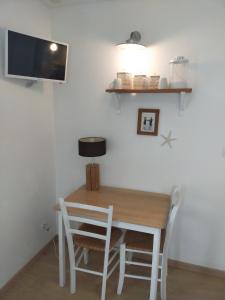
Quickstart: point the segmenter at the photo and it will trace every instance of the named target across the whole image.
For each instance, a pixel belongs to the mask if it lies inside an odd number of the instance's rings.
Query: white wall
[[[3,28],[7,27],[14,30],[49,38],[51,31],[49,15],[48,10],[36,0],[2,0],[0,4],[0,189],[1,193],[0,200],[0,288],[28,261],[44,246],[54,233],[54,229],[48,235],[41,230],[41,222],[47,222],[53,226],[55,219],[52,209],[52,205],[55,200],[55,175],[53,139],[54,127],[53,118],[53,94],[52,85],[48,83],[39,83],[31,88],[25,88],[25,81],[8,79],[3,77],[4,41]]]
[[[224,116],[225,106],[224,94],[225,52],[224,34],[225,22],[225,2],[221,0],[200,0],[196,1],[172,0],[168,1],[158,0],[121,0],[65,7],[53,10],[52,14],[54,35],[58,39],[69,42],[71,46],[70,53],[68,84],[55,88],[56,108],[57,181],[58,195],[68,194],[84,182],[84,166],[88,160],[78,156],[77,143],[78,137],[96,135],[107,137],[108,143],[108,151],[106,156],[98,159],[101,164],[101,172],[102,184],[156,191],[169,192],[173,184],[184,184],[185,198],[177,222],[174,241],[171,251],[171,257],[183,261],[225,270],[225,241],[220,235],[225,226],[224,212],[225,208],[224,196],[225,192],[225,161],[222,155],[222,148],[225,144],[225,120]],[[132,30],[139,30],[143,36],[143,43],[150,46],[152,58],[151,74],[155,72],[164,75],[168,75],[168,62],[174,55],[185,55],[191,60],[191,84],[194,90],[188,107],[183,117],[177,115],[177,95],[155,95],[123,96],[121,114],[117,115],[113,107],[112,97],[103,92],[115,76],[117,65],[115,44],[127,39]],[[137,110],[141,108],[161,108],[159,134],[167,134],[170,129],[177,140],[172,149],[160,146],[163,140],[159,137],[136,136]]]

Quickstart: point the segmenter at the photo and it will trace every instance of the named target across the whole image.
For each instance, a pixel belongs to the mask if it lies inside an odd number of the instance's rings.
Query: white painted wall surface
[[[31,88],[25,88],[25,81],[10,79],[5,79],[3,75],[4,41],[3,28],[7,27],[13,30],[48,38],[51,32],[49,13],[46,7],[35,0],[2,0],[0,4],[0,288],[25,264],[45,245],[54,233],[54,228],[51,233],[46,233],[41,230],[41,222],[48,222],[52,227],[56,220],[51,206],[55,200],[55,177],[53,135],[54,131],[53,114],[53,92],[51,83],[39,83]]]
[[[221,235],[225,227],[224,213],[225,209],[225,160],[222,156],[222,148],[225,144],[224,130],[225,126],[225,87],[224,83],[225,67],[225,42],[224,38],[225,18],[225,2],[221,0],[192,0],[188,1],[180,0],[137,0],[108,1],[83,5],[71,6],[53,10],[52,16],[55,38],[70,42],[70,53],[68,83],[55,89],[56,107],[57,194],[64,196],[85,182],[84,166],[89,160],[78,156],[77,141],[80,136],[106,136],[108,143],[107,155],[96,160],[101,164],[101,173],[102,184],[169,193],[173,184],[184,184],[184,201],[179,214],[170,256],[178,260],[225,270],[225,240]],[[149,46],[152,62],[150,71],[164,76],[169,74],[168,60],[177,55],[184,55],[190,59],[191,83],[193,90],[190,103],[183,117],[179,117],[177,111],[178,95],[155,95],[123,96],[121,114],[117,115],[113,107],[112,97],[103,91],[114,78],[117,70],[116,50],[114,45],[127,39],[132,30],[139,30],[143,36],[143,43]],[[159,134],[166,134],[171,130],[177,139],[172,149],[159,146],[163,141],[161,137],[149,137],[136,135],[137,112],[138,108],[161,108]]]

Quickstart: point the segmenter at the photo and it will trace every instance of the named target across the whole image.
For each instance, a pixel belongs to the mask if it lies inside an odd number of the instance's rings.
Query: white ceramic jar
[[[188,59],[183,56],[178,56],[173,59],[170,60],[170,72],[169,87],[172,88],[186,88],[188,85],[188,63],[189,63]]]

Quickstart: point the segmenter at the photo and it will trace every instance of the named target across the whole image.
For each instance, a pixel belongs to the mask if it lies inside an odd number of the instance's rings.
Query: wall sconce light
[[[122,43],[118,45],[117,46],[119,50],[119,72],[123,72],[130,73],[133,75],[147,75],[149,67],[148,64],[148,57],[147,48],[144,46],[140,44],[141,38],[141,34],[137,31],[133,31],[135,32],[131,32],[130,37],[125,43]]]
[[[140,32],[136,31],[132,32],[131,31],[130,37],[126,42],[126,44],[139,44],[139,43],[141,40],[141,36]]]

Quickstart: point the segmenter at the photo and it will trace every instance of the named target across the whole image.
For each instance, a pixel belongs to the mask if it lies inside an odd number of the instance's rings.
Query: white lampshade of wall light
[[[125,43],[123,44],[119,44],[117,47],[119,51],[118,56],[119,59],[118,72],[125,72],[130,73],[134,75],[147,75],[149,70],[149,60],[148,49],[144,46],[139,44],[129,43]]]

